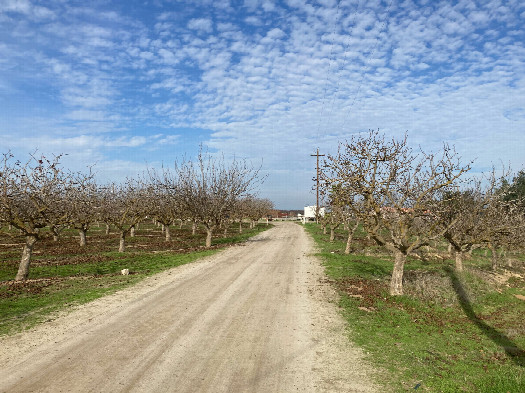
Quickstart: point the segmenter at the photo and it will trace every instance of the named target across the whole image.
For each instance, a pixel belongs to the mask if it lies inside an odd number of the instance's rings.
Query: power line
[[[317,158],[316,173],[316,190],[317,194],[316,203],[316,223],[318,220],[320,208],[319,205],[319,181],[320,177],[319,162],[319,157],[322,157],[326,155],[320,155],[319,152],[319,148],[317,148],[317,152],[316,154],[312,154],[311,156],[315,156]]]

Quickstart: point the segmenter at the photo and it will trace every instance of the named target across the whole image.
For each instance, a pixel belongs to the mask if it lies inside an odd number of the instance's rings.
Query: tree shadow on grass
[[[445,270],[451,280],[454,289],[457,295],[458,300],[467,317],[480,329],[483,334],[503,349],[512,361],[519,366],[525,367],[525,350],[521,349],[508,337],[483,321],[476,315],[473,309],[472,304],[469,299],[462,282],[455,271],[448,266]]]

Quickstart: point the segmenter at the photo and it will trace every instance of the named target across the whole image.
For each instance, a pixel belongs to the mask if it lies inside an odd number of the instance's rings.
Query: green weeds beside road
[[[94,229],[88,233],[88,245],[84,248],[77,246],[74,232],[66,232],[58,242],[54,242],[50,239],[45,240],[35,246],[35,255],[31,267],[29,279],[24,282],[16,282],[12,281],[16,273],[20,255],[21,246],[15,240],[0,236],[0,335],[12,334],[35,325],[50,318],[53,312],[64,310],[71,306],[88,302],[134,284],[146,277],[167,269],[182,265],[213,254],[222,248],[244,241],[270,227],[261,224],[253,230],[245,229],[242,234],[238,234],[238,224],[231,227],[227,236],[217,236],[211,249],[204,249],[201,245],[206,234],[201,230],[193,237],[190,228],[172,229],[173,242],[164,242],[160,230],[152,226],[142,226],[135,237],[129,239],[128,251],[121,253],[113,251],[118,246],[118,237],[114,235],[104,235],[101,228]],[[130,275],[121,275],[121,269],[129,269]]]
[[[388,283],[392,270],[392,257],[376,247],[361,234],[357,236],[352,255],[343,255],[346,234],[340,231],[335,242],[331,243],[318,225],[310,224],[305,227],[315,240],[329,279],[341,292],[340,306],[349,326],[350,339],[369,353],[369,359],[392,380],[384,381],[385,391],[454,392],[475,392],[514,393],[525,392],[525,301],[520,297],[525,294],[525,262],[522,256],[515,262],[513,270],[490,272],[490,260],[481,251],[465,262],[466,272],[461,275],[455,274],[453,260],[424,260],[409,258],[405,272],[405,295],[394,297],[388,295]]]

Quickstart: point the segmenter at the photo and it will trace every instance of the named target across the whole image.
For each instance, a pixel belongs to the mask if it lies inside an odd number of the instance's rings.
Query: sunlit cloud
[[[354,0],[284,1],[246,0],[234,6],[226,1],[158,1],[133,10],[123,2],[113,1],[88,7],[58,2],[43,5],[31,0],[4,0],[0,2],[0,32],[5,39],[0,45],[0,98],[5,109],[0,109],[0,134],[12,149],[30,145],[74,151],[85,161],[93,160],[128,164],[148,162],[153,150],[158,162],[193,152],[202,143],[227,156],[241,156],[257,161],[264,157],[264,168],[270,176],[265,187],[269,197],[276,199],[277,205],[290,207],[309,202],[313,164],[309,155],[318,147],[327,152],[337,148],[337,142],[352,134],[374,128],[392,135],[409,134],[409,144],[438,150],[444,141],[455,145],[463,157],[481,168],[504,159],[517,170],[524,166],[525,130],[525,33],[523,29],[525,6],[522,2],[478,2],[471,0],[456,2],[366,2]],[[283,195],[284,185],[293,183],[292,192]]]

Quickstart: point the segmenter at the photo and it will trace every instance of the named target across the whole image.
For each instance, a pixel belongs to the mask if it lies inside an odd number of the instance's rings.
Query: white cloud
[[[2,121],[17,130],[29,129],[89,157],[129,164],[128,159],[111,155],[116,151],[154,151],[161,155],[163,144],[174,152],[202,142],[227,154],[265,158],[265,167],[277,177],[268,187],[281,193],[292,169],[300,179],[293,183],[298,189],[311,180],[312,163],[309,155],[317,145],[327,152],[348,134],[377,127],[394,136],[408,130],[412,143],[438,147],[443,140],[455,143],[466,157],[479,157],[482,166],[501,155],[509,157],[515,165],[523,165],[523,137],[525,98],[525,37],[519,20],[525,10],[519,2],[393,2],[390,11],[379,1],[342,1],[326,0],[311,2],[286,0],[286,6],[267,0],[245,0],[245,7],[234,7],[228,2],[180,0],[181,12],[153,5],[147,10],[159,14],[151,20],[101,3],[92,10],[72,5],[45,4],[58,17],[46,24],[35,24],[35,8],[28,2],[0,1],[1,33],[11,38],[0,44],[0,86],[7,86],[19,112]],[[504,134],[495,145],[494,130]]]
[[[210,19],[202,18],[197,18],[195,19],[191,19],[188,23],[187,25],[189,29],[199,31],[197,32],[204,33],[212,33],[213,29],[213,23]]]

